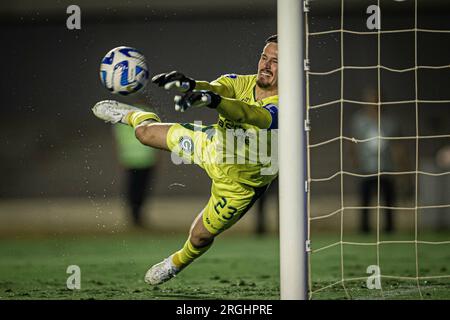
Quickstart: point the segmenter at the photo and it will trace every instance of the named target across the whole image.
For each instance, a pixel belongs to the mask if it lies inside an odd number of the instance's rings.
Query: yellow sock
[[[127,114],[124,119],[126,123],[130,125],[134,128],[138,125],[144,121],[149,120],[153,120],[157,122],[161,122],[160,118],[154,113],[150,112],[140,111],[134,111]]]
[[[172,261],[176,267],[180,268],[184,268],[205,252],[211,247],[212,243],[204,247],[198,248],[193,246],[189,239],[188,239],[181,250],[177,251],[173,256]]]

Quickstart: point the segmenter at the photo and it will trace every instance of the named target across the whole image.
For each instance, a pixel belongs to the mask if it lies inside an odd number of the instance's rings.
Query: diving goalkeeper
[[[229,148],[223,153],[223,136],[236,138],[243,134],[246,138],[243,147],[246,160],[254,153],[251,147],[252,137],[257,137],[260,146],[262,131],[266,133],[264,137],[270,136],[266,146],[270,152],[271,130],[278,129],[277,36],[273,35],[267,39],[259,60],[257,74],[251,75],[240,75],[230,74],[222,76],[210,83],[205,81],[196,81],[179,72],[164,73],[153,77],[152,82],[167,90],[174,89],[181,93],[175,96],[175,109],[180,112],[193,107],[208,107],[216,110],[219,116],[218,123],[211,126],[200,126],[193,124],[163,123],[155,113],[143,111],[137,108],[115,101],[109,100],[98,102],[93,108],[94,114],[100,119],[113,123],[121,123],[134,127],[136,137],[142,144],[172,152],[197,164],[204,169],[212,181],[210,200],[192,223],[187,241],[182,248],[148,270],[144,280],[151,285],[158,285],[172,278],[210,248],[216,236],[230,227],[242,217],[265,191],[271,182],[277,175],[277,170],[263,171],[272,165],[258,156],[255,161],[229,161],[240,148]]]

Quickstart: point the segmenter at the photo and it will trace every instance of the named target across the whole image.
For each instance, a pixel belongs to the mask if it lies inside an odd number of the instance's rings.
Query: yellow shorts
[[[204,227],[211,233],[216,235],[229,228],[243,216],[263,193],[267,189],[268,185],[260,187],[252,187],[235,181],[229,178],[218,166],[208,162],[209,158],[214,151],[211,145],[214,132],[216,126],[199,126],[194,131],[194,124],[174,124],[169,130],[167,136],[167,145],[172,152],[185,160],[189,163],[195,163],[205,170],[208,175],[212,180],[211,196],[207,204],[202,213]]]

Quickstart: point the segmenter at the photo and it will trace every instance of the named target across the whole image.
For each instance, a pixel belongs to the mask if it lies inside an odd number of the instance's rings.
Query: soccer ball
[[[115,94],[128,95],[136,92],[142,89],[147,83],[149,77],[149,73],[146,61],[142,53],[131,47],[122,46],[113,49],[108,52],[102,60],[100,68],[100,76],[102,84],[110,91]]]

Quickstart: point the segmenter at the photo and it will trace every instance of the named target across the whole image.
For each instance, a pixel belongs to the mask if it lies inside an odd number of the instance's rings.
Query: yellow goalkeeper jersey
[[[261,129],[253,125],[237,123],[220,115],[216,127],[219,134],[214,137],[218,140],[219,152],[222,152],[224,163],[218,164],[218,169],[235,181],[254,187],[260,187],[268,184],[278,175],[278,162],[277,155],[272,153],[272,149],[276,151],[276,146],[271,146],[277,140],[277,134],[272,130],[277,129],[278,95],[273,96],[258,100],[255,99],[256,75],[243,75],[229,74],[220,77],[212,82],[211,84],[219,88],[220,94],[225,97],[239,100],[251,105],[267,109],[272,114],[272,126],[268,129]],[[233,137],[232,147],[230,147],[230,137]],[[226,138],[220,142],[220,137]]]

